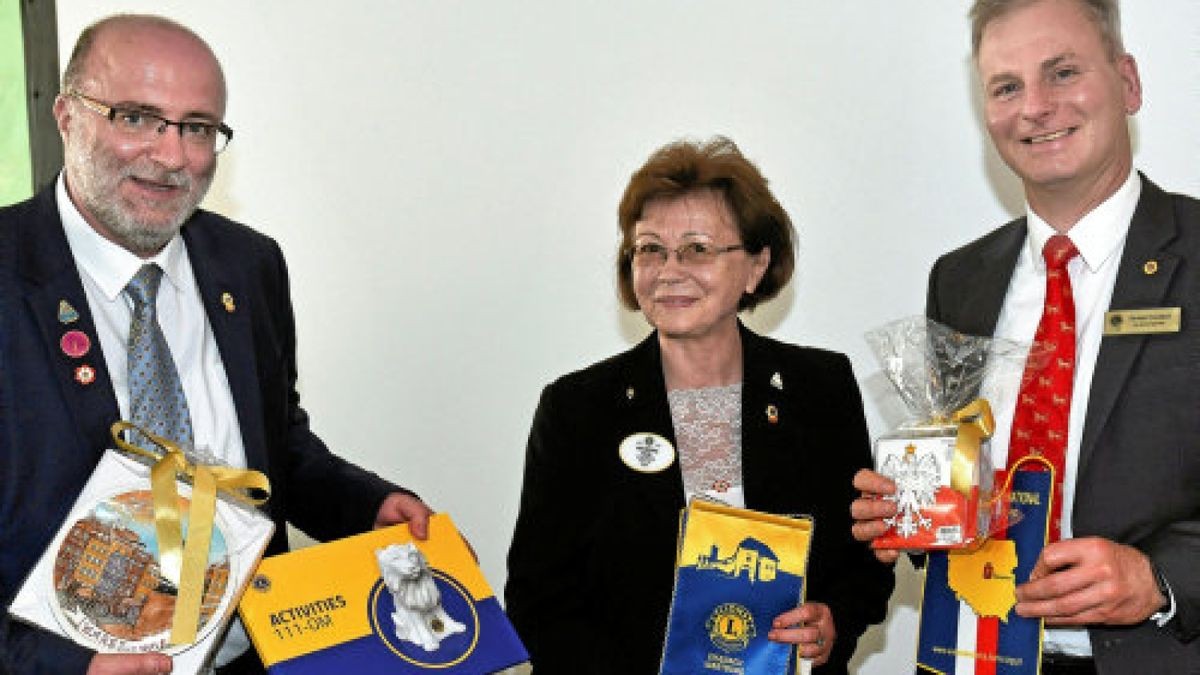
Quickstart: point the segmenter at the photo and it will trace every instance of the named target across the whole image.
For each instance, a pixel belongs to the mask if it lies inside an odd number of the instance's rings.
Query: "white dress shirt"
[[[157,263],[164,272],[156,303],[158,320],[178,371],[192,421],[194,445],[233,467],[246,468],[246,458],[235,406],[214,335],[205,312],[183,239],[178,234],[155,256],[145,260],[103,237],[88,224],[67,195],[64,176],[60,175],[56,189],[59,212],[96,326],[104,361],[110,374],[122,419],[130,419],[130,399],[127,363],[127,347],[134,303],[123,290],[143,264]],[[94,349],[84,360],[98,356]]]
[[[164,271],[156,302],[157,318],[177,368],[191,417],[194,444],[202,456],[207,454],[230,466],[244,469],[247,465],[237,412],[212,328],[208,320],[183,239],[177,233],[157,255],[145,260],[100,235],[89,225],[68,196],[63,172],[56,184],[56,199],[59,213],[95,324],[104,362],[110,374],[122,419],[130,419],[130,398],[127,356],[133,301],[123,289],[144,264],[157,263]],[[220,666],[244,652],[250,645],[239,621],[235,619],[215,659]],[[98,357],[95,344],[84,360]]]
[[[1080,253],[1068,265],[1076,316],[1076,357],[1065,459],[1061,531],[1063,540],[1072,537],[1071,522],[1081,440],[1093,375],[1102,338],[1104,315],[1109,307],[1127,234],[1142,188],[1138,173],[1131,171],[1125,182],[1115,193],[1076,223],[1067,234]],[[1019,256],[994,333],[995,337],[1031,344],[1044,307],[1046,272],[1042,251],[1048,239],[1057,232],[1027,206],[1028,236]],[[1006,466],[1021,369],[1016,367],[1006,378],[992,377],[984,384],[984,394],[992,401],[996,424],[991,444],[991,458],[996,469]],[[1093,654],[1086,629],[1047,629],[1045,651],[1082,656]]]

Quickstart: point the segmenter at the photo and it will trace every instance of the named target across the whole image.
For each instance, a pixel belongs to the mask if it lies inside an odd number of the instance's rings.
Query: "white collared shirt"
[[[157,263],[164,272],[156,303],[157,317],[177,368],[191,417],[195,447],[208,451],[230,466],[245,468],[246,459],[237,413],[216,342],[204,308],[183,239],[177,234],[155,257],[145,260],[103,237],[88,224],[68,196],[64,174],[60,174],[56,187],[57,205],[74,261],[79,272],[96,326],[100,349],[111,378],[122,419],[130,419],[130,399],[127,363],[127,347],[133,303],[123,289],[144,264]],[[92,352],[83,358],[84,362],[99,356],[94,346]]]
[[[64,171],[56,182],[56,201],[71,252],[80,275],[95,324],[103,358],[111,377],[122,420],[131,417],[127,349],[133,303],[123,289],[144,264],[157,263],[164,271],[156,302],[157,318],[177,368],[190,413],[195,447],[232,467],[245,468],[247,464],[237,412],[214,335],[205,311],[183,239],[177,233],[159,253],[146,261],[100,235],[88,224],[67,194]],[[250,644],[239,619],[235,618],[214,658],[217,665],[224,665],[246,651]],[[96,357],[95,347],[83,360]]]
[[[1104,316],[1109,307],[1128,230],[1143,187],[1137,173],[1131,170],[1126,180],[1115,193],[1076,223],[1067,234],[1080,253],[1068,265],[1076,316],[1076,358],[1066,450],[1061,530],[1063,539],[1072,538],[1071,522],[1081,441],[1093,376],[1102,337]],[[1056,231],[1027,206],[1028,236],[1019,256],[993,336],[1027,344],[1031,343],[1042,313],[1045,295],[1046,271],[1041,249]],[[999,392],[992,401],[996,424],[991,444],[991,457],[996,468],[1005,468],[1021,370],[1018,366],[1002,383],[991,377],[985,385],[984,393]],[[1093,654],[1086,629],[1047,629],[1045,651],[1084,656]]]

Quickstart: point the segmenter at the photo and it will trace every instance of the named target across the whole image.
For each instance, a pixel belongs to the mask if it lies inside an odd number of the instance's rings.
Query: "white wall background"
[[[970,240],[1022,210],[1019,187],[983,140],[972,74],[965,0],[728,1],[709,0],[311,1],[58,0],[62,63],[82,26],[111,11],[148,11],[173,17],[205,35],[225,64],[230,92],[227,121],[237,130],[206,205],[278,238],[290,260],[299,330],[302,396],[318,431],[335,450],[419,492],[436,508],[450,513],[470,537],[496,590],[503,586],[507,545],[516,514],[526,433],[541,387],[555,377],[628,347],[647,332],[641,318],[618,309],[612,271],[617,235],[615,208],[628,176],[656,147],[679,136],[729,135],[759,164],[799,228],[798,274],[780,298],[749,316],[750,324],[779,338],[848,352],[864,387],[873,435],[886,430],[891,406],[861,333],[888,320],[923,311],[925,275],[935,255]],[[1200,195],[1200,4],[1192,0],[1125,1],[1126,46],[1141,60],[1146,105],[1134,122],[1138,165],[1166,188]],[[903,563],[889,621],[869,634],[856,657],[862,673],[896,673],[910,666],[914,650],[919,578]]]

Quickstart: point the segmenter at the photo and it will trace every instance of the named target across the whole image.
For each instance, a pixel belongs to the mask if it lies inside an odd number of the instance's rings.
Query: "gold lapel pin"
[[[778,423],[779,417],[778,409],[775,405],[771,404],[766,407],[766,413],[767,419],[770,424],[774,424]]]
[[[1150,260],[1144,263],[1143,270],[1145,275],[1151,276],[1157,273],[1159,266],[1157,260]]]
[[[631,386],[626,389],[626,395],[629,400],[633,400],[635,396],[635,389]]]
[[[221,296],[221,301],[226,312],[231,314],[236,311],[236,305],[232,294],[228,292],[223,292]]]

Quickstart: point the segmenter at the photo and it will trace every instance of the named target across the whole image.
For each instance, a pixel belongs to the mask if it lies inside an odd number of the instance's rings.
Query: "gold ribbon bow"
[[[982,442],[992,436],[995,424],[990,405],[985,398],[975,400],[953,413],[950,420],[958,426],[956,445],[951,467],[951,488],[967,496],[973,487],[977,485],[976,472],[979,465],[979,453]]]
[[[270,492],[269,481],[261,472],[228,467],[191,464],[178,444],[149,432],[131,422],[119,421],[112,425],[111,434],[118,447],[128,452],[155,461],[150,472],[160,569],[163,576],[177,587],[177,594],[169,643],[174,644],[190,644],[196,640],[215,510],[216,492],[220,490],[237,500],[251,506],[257,506],[266,502]],[[182,541],[182,517],[176,485],[177,476],[191,480],[193,485],[186,545]],[[120,435],[127,430],[136,430],[160,448],[161,452],[145,449],[124,440]],[[243,492],[252,488],[268,495],[261,498],[255,498]]]

